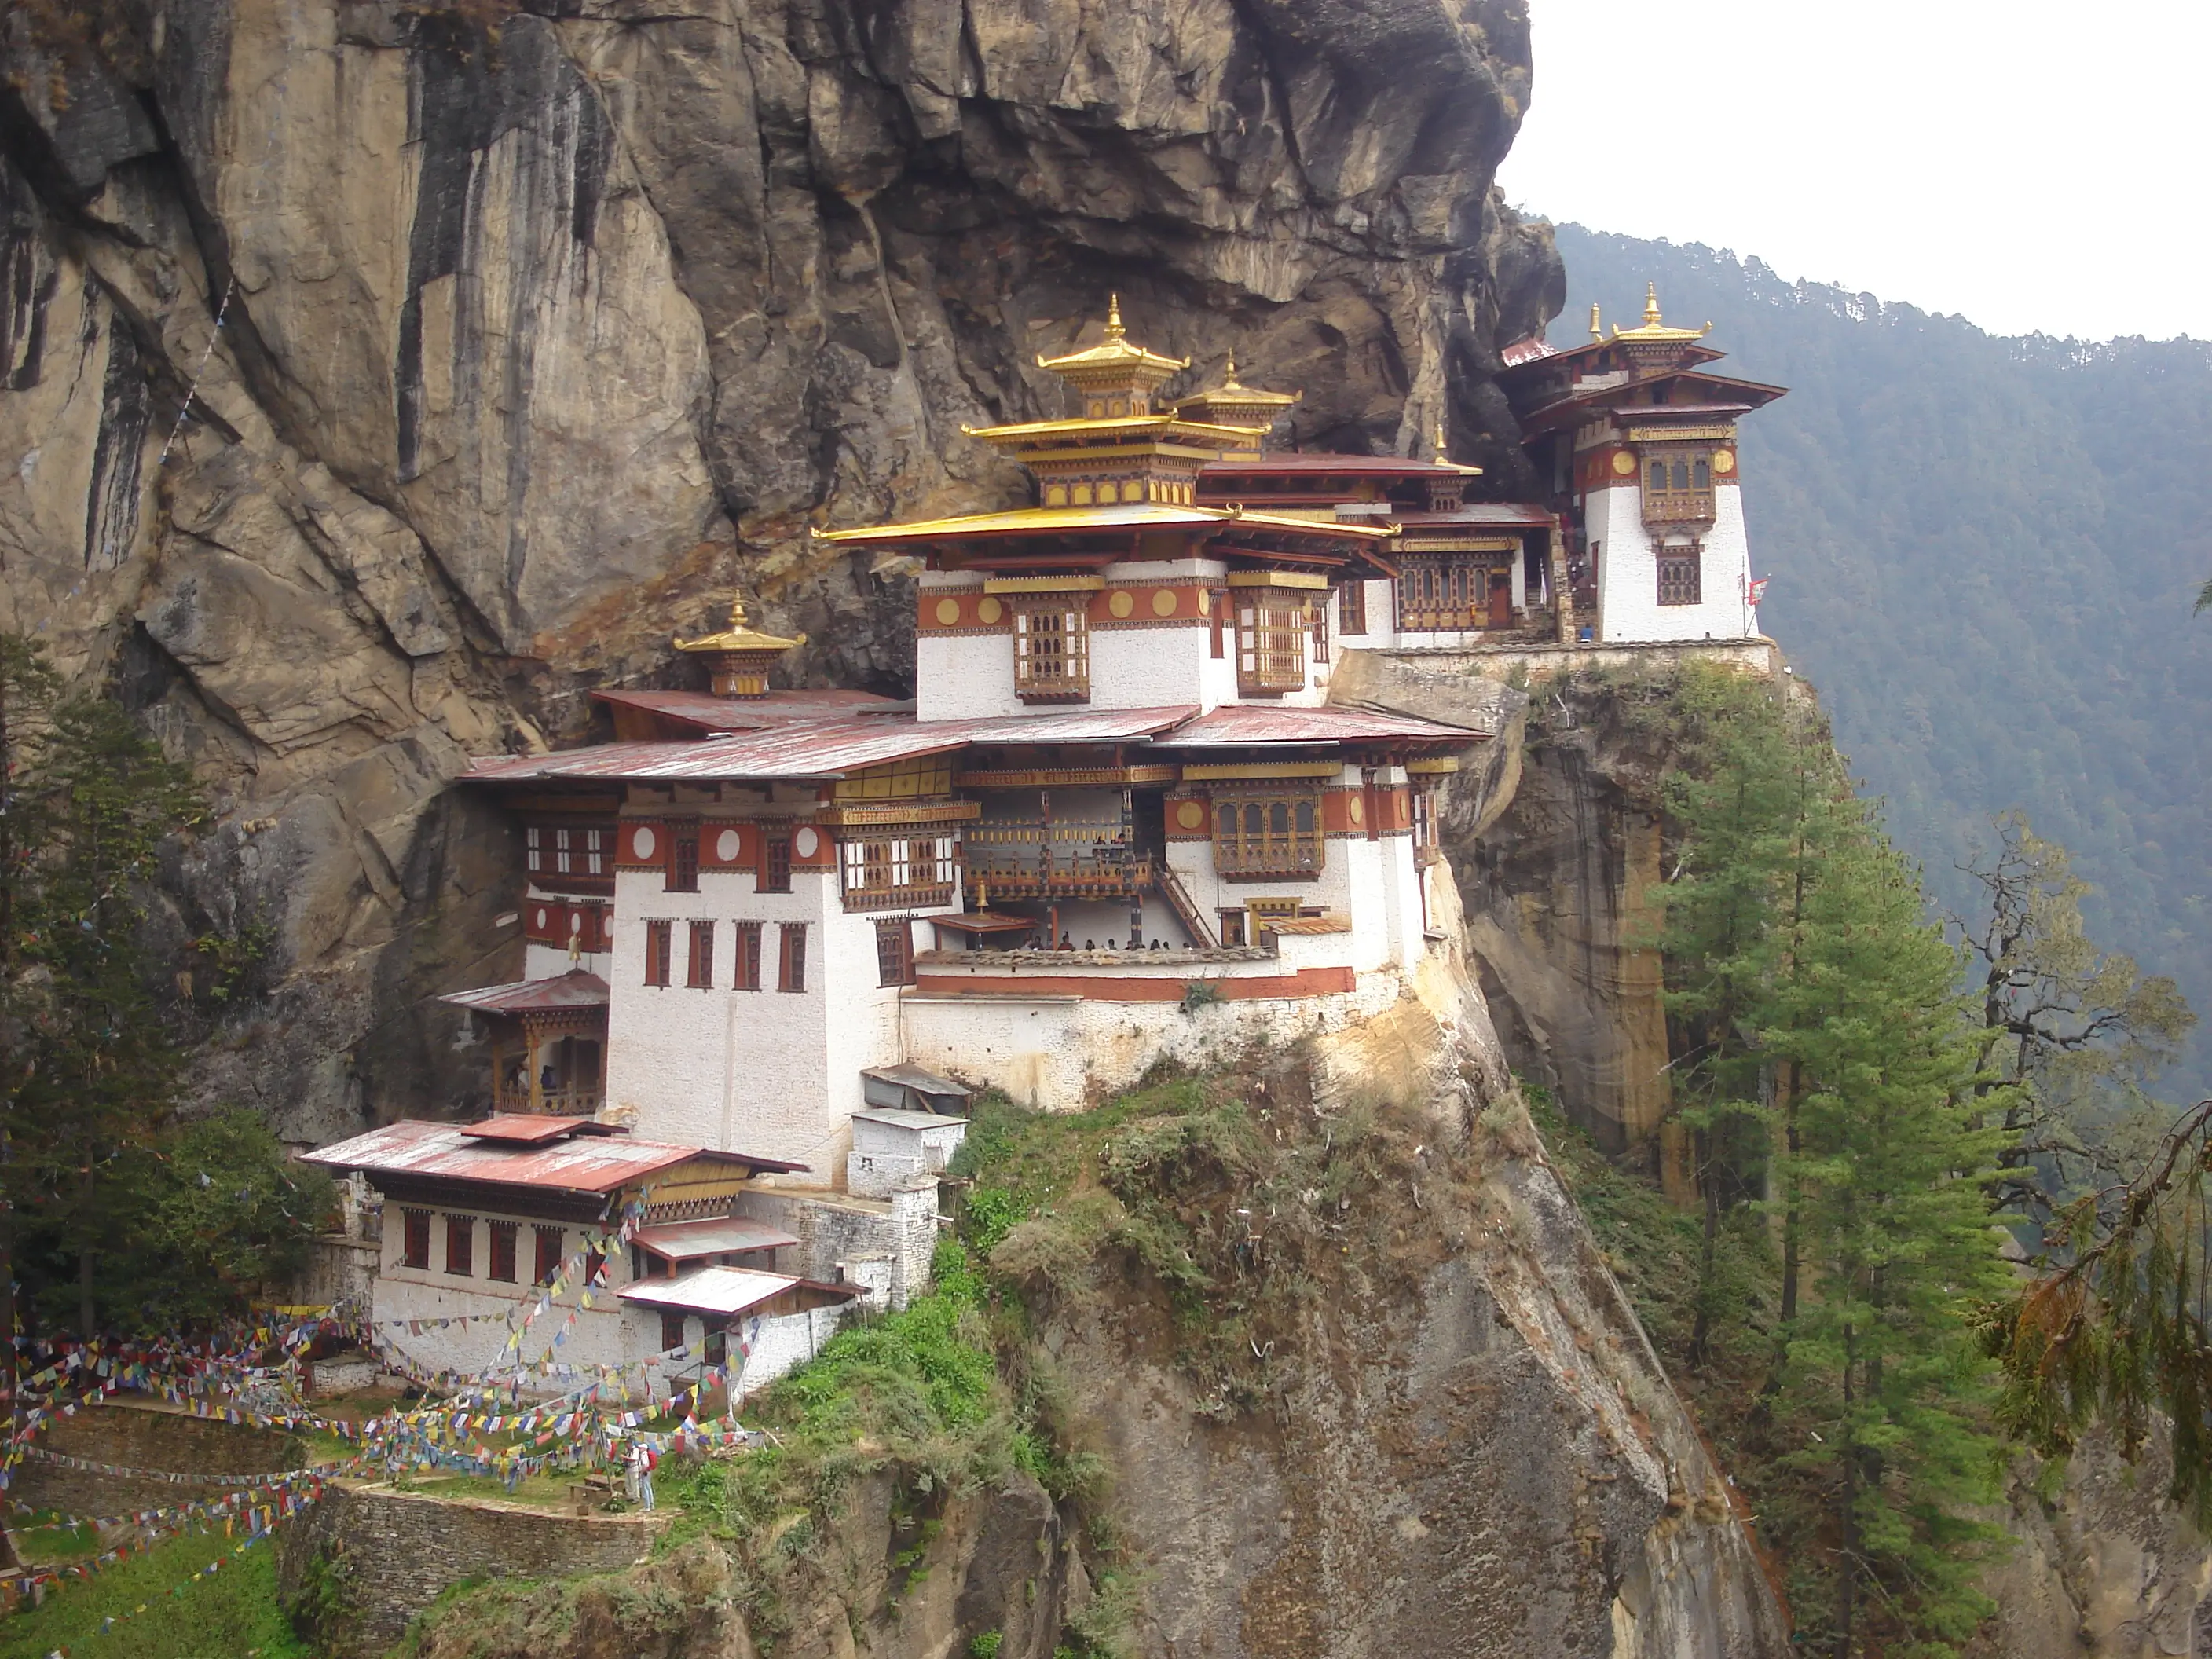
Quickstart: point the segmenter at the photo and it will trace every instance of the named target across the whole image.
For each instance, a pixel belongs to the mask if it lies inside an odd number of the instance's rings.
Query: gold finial
[[[1118,293],[1109,294],[1109,311],[1105,330],[1106,337],[1110,341],[1120,341],[1125,337],[1126,331],[1119,312]]]
[[[1445,422],[1440,417],[1436,423],[1434,436],[1435,459],[1441,460],[1446,459],[1447,442]]]
[[[1644,320],[1647,325],[1658,325],[1661,320],[1661,309],[1656,295],[1656,282],[1647,283],[1647,295],[1644,313]]]
[[[1224,389],[1238,386],[1237,364],[1233,347],[1227,353],[1223,386]]]
[[[1590,307],[1589,326],[1590,337],[1595,342],[1602,342],[1603,337],[1601,324],[1601,313],[1599,302],[1593,301]]]
[[[749,623],[748,614],[742,598],[733,598],[730,615],[730,629],[734,631],[747,629]]]

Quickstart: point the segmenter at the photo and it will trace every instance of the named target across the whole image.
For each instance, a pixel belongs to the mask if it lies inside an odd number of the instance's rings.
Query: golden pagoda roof
[[[1223,443],[1243,444],[1265,433],[1267,428],[1195,422],[1171,411],[1153,415],[1094,419],[1077,417],[981,427],[962,426],[963,434],[989,442],[1028,447],[1054,437],[1090,437],[1130,441],[1158,441],[1187,435],[1214,447]]]
[[[1227,356],[1222,383],[1178,400],[1177,407],[1212,403],[1261,408],[1288,409],[1301,401],[1302,393],[1283,393],[1246,386],[1239,380],[1233,350]]]
[[[1070,507],[1030,507],[866,528],[809,532],[818,542],[869,544],[940,539],[968,536],[1012,536],[1096,531],[1212,531],[1237,524],[1261,531],[1286,531],[1309,536],[1325,531],[1331,538],[1361,542],[1381,542],[1398,532],[1395,522],[1371,526],[1321,521],[1285,514],[1145,502]]]
[[[1692,330],[1664,326],[1661,320],[1661,312],[1656,294],[1656,283],[1649,283],[1644,313],[1644,321],[1641,326],[1624,331],[1616,325],[1613,327],[1613,341],[1632,343],[1677,343],[1700,340],[1710,331],[1712,325],[1709,320],[1701,329]],[[1594,307],[1592,321],[1594,331],[1597,319]]]
[[[805,643],[806,635],[781,638],[750,629],[744,603],[740,598],[732,601],[729,627],[724,631],[690,640],[677,638],[673,642],[676,649],[689,652],[783,652]]]
[[[1188,368],[1190,360],[1169,358],[1127,342],[1115,295],[1109,296],[1109,310],[1103,341],[1098,345],[1048,359],[1040,355],[1036,360],[1039,367],[1051,372],[1079,376],[1100,371],[1139,369],[1160,378]]]

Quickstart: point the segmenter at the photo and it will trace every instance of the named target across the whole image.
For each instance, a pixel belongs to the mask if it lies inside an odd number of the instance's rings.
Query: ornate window
[[[1398,597],[1398,628],[1406,632],[1458,632],[1484,628],[1492,623],[1491,593],[1495,562],[1433,556],[1407,556],[1396,587]]]
[[[694,988],[711,988],[713,982],[713,967],[714,923],[711,921],[693,921],[689,925],[689,945],[686,986]]]
[[[779,990],[787,993],[803,993],[805,989],[806,952],[806,923],[784,923],[780,926],[780,969]]]
[[[1693,605],[1701,602],[1701,547],[1693,542],[1685,546],[1662,546],[1657,553],[1657,603],[1662,606]]]
[[[1238,647],[1237,672],[1239,694],[1245,696],[1270,696],[1304,690],[1306,675],[1306,645],[1314,625],[1304,593],[1289,596],[1260,589],[1251,597],[1240,598],[1237,612]]]
[[[1356,579],[1345,582],[1338,590],[1339,632],[1345,636],[1364,635],[1368,631],[1365,616],[1365,582]]]
[[[843,902],[848,912],[951,902],[959,850],[957,837],[944,835],[894,835],[843,842],[839,845]]]
[[[643,983],[650,987],[667,987],[672,981],[672,922],[665,920],[650,920],[646,924],[646,945]]]
[[[1024,702],[1087,701],[1090,694],[1087,593],[1074,592],[1027,598],[1012,611],[1016,695]]]
[[[696,892],[698,888],[700,830],[696,821],[672,824],[670,857],[666,871],[665,891]]]
[[[1218,874],[1231,878],[1254,877],[1317,878],[1325,863],[1319,787],[1295,787],[1215,796],[1213,856]]]
[[[1647,523],[1709,523],[1716,517],[1711,452],[1681,450],[1650,454],[1645,461],[1643,515]]]
[[[880,986],[905,986],[915,981],[910,925],[903,919],[896,921],[880,921],[876,923],[876,939]]]
[[[761,869],[755,890],[761,893],[787,893],[791,891],[792,840],[790,833],[770,831],[763,836]]]
[[[609,892],[612,890],[614,825],[547,821],[524,825],[526,872],[532,884],[547,891]]]
[[[734,988],[743,991],[757,991],[761,989],[762,945],[762,923],[756,921],[739,921],[733,923],[736,943],[732,982]]]

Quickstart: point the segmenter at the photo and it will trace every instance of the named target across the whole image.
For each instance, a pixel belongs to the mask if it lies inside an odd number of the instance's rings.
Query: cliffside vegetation
[[[2014,1290],[2000,1253],[2006,1220],[2033,1249],[2096,1171],[2136,1166],[2148,1148],[2140,1085],[2191,1023],[2173,987],[2088,944],[2063,854],[2012,823],[1981,879],[1988,902],[1961,941],[1931,921],[1917,874],[1857,796],[1808,698],[1721,673],[1692,672],[1616,690],[1675,763],[1662,785],[1668,844],[1662,931],[1674,1103],[1671,1134],[1698,1200],[1686,1214],[1553,1122],[1570,1180],[1658,1342],[1695,1398],[1787,1574],[1801,1638],[1831,1652],[1951,1653],[1990,1609],[1974,1577],[2000,1535],[1973,1513],[1996,1498],[2003,1430],[2024,1428],[2039,1352],[2014,1354],[2008,1394],[1985,1335]],[[2164,1335],[2080,1346],[2136,1358],[2136,1401],[2202,1412],[2205,1348],[2190,1311],[2164,1321]],[[2193,1310],[2203,1281],[2184,1245],[2143,1274],[2153,1225],[2108,1290],[2106,1324],[2150,1297]],[[2044,1411],[2045,1449],[2112,1395],[2089,1391]],[[2050,1236],[2055,1261],[2088,1241],[2079,1225]],[[2177,1203],[2183,1234],[2201,1238],[2202,1218]]]
[[[219,999],[243,966],[231,941],[212,934],[181,942],[175,956],[193,966],[170,972],[153,893],[163,854],[200,821],[204,807],[185,768],[169,760],[112,699],[68,693],[30,641],[0,633],[0,1285],[11,1272],[30,1304],[21,1327],[33,1334],[170,1333],[242,1310],[248,1295],[289,1275],[331,1203],[327,1179],[290,1166],[262,1118],[234,1110],[180,1121],[174,1109],[193,1018],[193,974],[204,996]]]
[[[2212,630],[2190,614],[2212,564],[2203,526],[2212,520],[2212,349],[2204,342],[1991,337],[1966,321],[1814,283],[1789,283],[1755,258],[1567,227],[1558,229],[1571,294],[1552,337],[1571,343],[1593,301],[1625,319],[1654,280],[1670,321],[1711,322],[1730,372],[1790,386],[1790,393],[1742,425],[1744,490],[1759,571],[1774,577],[1761,620],[1822,692],[1843,750],[1885,805],[1889,833],[1923,868],[1930,895],[1962,916],[1982,907],[1978,885],[1955,866],[1996,851],[1992,819],[2015,807],[2075,855],[2094,935],[2177,984],[2196,1006],[2212,1004],[2212,834],[2202,782],[2212,771],[2212,724],[2191,714],[2212,703]],[[2203,1042],[2171,1076],[2173,1094],[2187,1101],[2212,1094],[2212,1057]]]

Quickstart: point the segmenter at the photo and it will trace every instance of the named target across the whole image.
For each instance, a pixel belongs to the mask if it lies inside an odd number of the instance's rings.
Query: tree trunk
[[[1714,1165],[1712,1129],[1703,1126],[1694,1132],[1693,1152],[1704,1200],[1704,1223],[1695,1314],[1685,1354],[1685,1364],[1693,1370],[1701,1369],[1707,1360],[1711,1333],[1711,1308],[1721,1208],[1718,1176]]]
[[[94,1281],[94,1247],[88,1244],[80,1250],[78,1264],[79,1316],[78,1324],[80,1339],[89,1343],[95,1334]]]
[[[1854,1634],[1856,1589],[1858,1568],[1858,1540],[1855,1514],[1858,1471],[1856,1437],[1847,1426],[1841,1454],[1843,1480],[1840,1503],[1836,1636],[1832,1659],[1851,1659]],[[1854,1401],[1853,1334],[1847,1325],[1844,1330],[1845,1355],[1843,1373],[1843,1401],[1847,1423]]]

